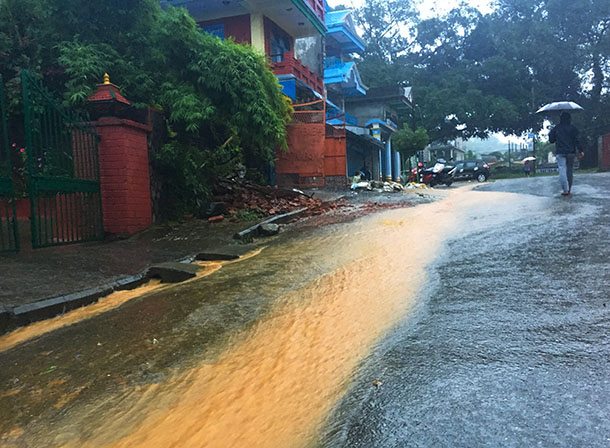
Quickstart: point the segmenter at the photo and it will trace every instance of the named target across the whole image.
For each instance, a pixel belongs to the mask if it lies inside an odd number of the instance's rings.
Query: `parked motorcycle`
[[[432,187],[443,184],[449,187],[453,182],[453,178],[452,174],[455,167],[448,165],[444,159],[438,159],[435,165],[429,168],[425,168],[423,163],[419,162],[417,167],[412,170],[409,180],[413,182],[423,183]]]
[[[425,168],[424,164],[422,162],[418,162],[416,167],[411,170],[409,174],[407,182],[411,183],[423,183],[423,172]]]

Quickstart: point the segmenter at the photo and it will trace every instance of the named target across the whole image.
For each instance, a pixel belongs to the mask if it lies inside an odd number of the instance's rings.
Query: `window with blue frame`
[[[202,28],[204,32],[208,33],[217,37],[221,39],[225,39],[225,29],[224,24],[220,23],[221,24],[204,25]]]

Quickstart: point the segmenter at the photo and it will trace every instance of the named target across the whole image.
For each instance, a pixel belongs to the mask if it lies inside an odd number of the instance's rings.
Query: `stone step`
[[[146,274],[146,278],[157,278],[161,279],[162,283],[179,283],[195,277],[202,268],[194,264],[174,262],[163,263],[154,265],[149,268]]]

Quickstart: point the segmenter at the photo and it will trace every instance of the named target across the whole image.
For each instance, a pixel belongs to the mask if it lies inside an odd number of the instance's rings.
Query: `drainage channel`
[[[38,321],[16,329],[0,337],[0,352],[8,350],[29,341],[61,328],[69,326],[117,308],[130,301],[161,290],[171,288],[176,285],[194,281],[211,275],[226,265],[246,260],[260,254],[264,248],[261,248],[229,260],[221,254],[208,255],[204,254],[199,255],[190,263],[165,263],[149,269],[147,276],[149,280],[132,289],[117,290],[98,299],[93,303],[71,310],[49,319]],[[179,273],[181,266],[186,273],[192,273],[192,275],[186,275]]]

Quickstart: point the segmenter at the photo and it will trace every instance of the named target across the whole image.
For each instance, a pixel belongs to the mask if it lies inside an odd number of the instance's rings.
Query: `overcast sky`
[[[422,0],[420,3],[420,11],[422,15],[422,18],[427,18],[442,15],[458,5],[460,1],[456,0]],[[489,13],[492,9],[490,5],[494,0],[466,0],[467,3],[480,9],[484,13]],[[361,6],[366,0],[327,0],[328,4],[333,7],[340,4],[356,7]]]

